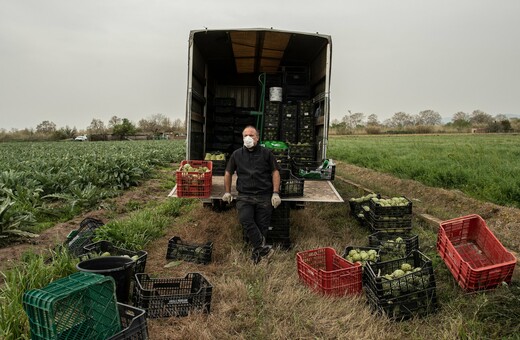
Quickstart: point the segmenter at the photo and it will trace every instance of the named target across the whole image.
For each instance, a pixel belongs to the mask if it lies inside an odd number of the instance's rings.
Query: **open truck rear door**
[[[194,30],[190,32],[186,111],[187,138],[186,143],[186,160],[205,160],[212,152],[228,156],[236,149],[242,147],[242,129],[248,125],[254,125],[260,132],[260,141],[280,141],[288,145],[288,152],[276,156],[281,165],[286,166],[294,161],[321,161],[327,159],[328,132],[330,112],[330,88],[332,43],[330,36],[323,34],[257,28],[247,29]],[[302,197],[283,198],[287,201],[318,202],[344,202],[330,181],[306,181]],[[213,184],[209,200],[221,199],[223,192],[223,174],[213,173]],[[169,195],[176,197],[177,192],[175,187]]]

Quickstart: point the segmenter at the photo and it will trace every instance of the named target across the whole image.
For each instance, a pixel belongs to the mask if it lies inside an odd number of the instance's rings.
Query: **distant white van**
[[[88,139],[86,135],[82,135],[75,137],[75,139],[73,140],[78,141],[87,141]]]

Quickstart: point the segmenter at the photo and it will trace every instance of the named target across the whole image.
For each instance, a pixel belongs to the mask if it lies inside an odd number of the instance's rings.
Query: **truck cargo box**
[[[331,56],[331,37],[327,35],[268,29],[227,29],[209,30],[191,30],[189,38],[189,54],[186,111],[187,136],[186,160],[203,160],[215,154],[224,154],[227,158],[235,150],[242,147],[242,131],[246,125],[254,125],[260,132],[260,141],[280,141],[288,145],[286,152],[273,152],[282,166],[290,167],[290,161],[321,161],[327,158]],[[315,193],[328,191],[327,199],[311,194],[299,199],[305,201],[343,201],[331,183],[327,182],[309,184]],[[220,198],[222,180],[213,180],[212,199]],[[174,189],[170,195],[176,195]]]

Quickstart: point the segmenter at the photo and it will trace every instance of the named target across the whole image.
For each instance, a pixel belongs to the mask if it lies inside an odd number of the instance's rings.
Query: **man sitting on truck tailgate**
[[[279,206],[281,202],[279,195],[280,181],[279,166],[272,152],[268,149],[258,145],[259,137],[258,130],[252,126],[247,126],[242,132],[244,143],[243,147],[233,152],[227,165],[224,177],[225,193],[221,199],[230,204],[233,199],[231,193],[232,175],[236,170],[237,176],[236,186],[238,193],[236,206],[237,206],[239,220],[253,246],[252,260],[257,265],[263,258],[267,259],[272,255],[273,249],[265,244],[265,236],[270,224],[271,216],[273,209]]]

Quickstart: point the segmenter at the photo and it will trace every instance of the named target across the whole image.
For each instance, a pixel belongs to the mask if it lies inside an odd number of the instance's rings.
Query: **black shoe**
[[[274,251],[271,246],[263,246],[253,250],[252,256],[252,260],[254,264],[258,264],[259,263],[263,260],[267,260],[271,257],[274,252]]]

